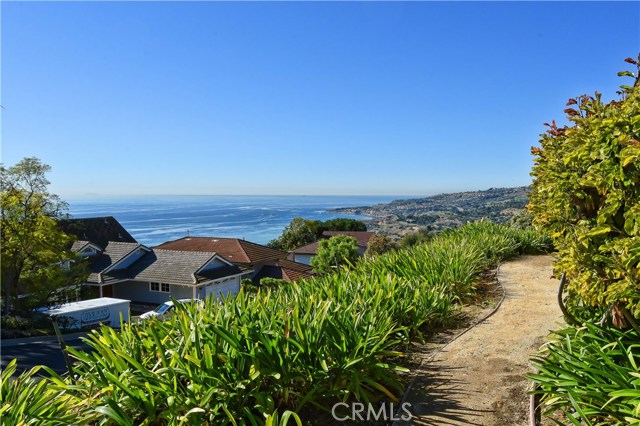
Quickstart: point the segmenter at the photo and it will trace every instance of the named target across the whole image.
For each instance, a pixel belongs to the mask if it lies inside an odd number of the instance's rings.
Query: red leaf
[[[576,99],[572,98],[570,98],[567,103],[566,106],[574,105],[578,103],[577,102]]]
[[[637,61],[629,57],[624,60],[624,61],[631,64],[637,64]]]

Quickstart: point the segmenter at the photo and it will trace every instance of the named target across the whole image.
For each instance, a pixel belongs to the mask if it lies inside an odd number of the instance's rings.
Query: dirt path
[[[435,354],[426,354],[418,376],[406,400],[410,404],[414,417],[411,424],[422,425],[456,425],[519,426],[528,424],[528,382],[524,376],[530,370],[529,357],[536,352],[550,330],[559,328],[562,323],[562,316],[556,301],[558,281],[551,278],[551,256],[528,256],[501,265],[497,279],[506,289],[505,299],[495,314]]]

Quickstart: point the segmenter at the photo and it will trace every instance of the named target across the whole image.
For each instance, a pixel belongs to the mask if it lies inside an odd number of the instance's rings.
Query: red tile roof
[[[313,276],[313,268],[309,265],[304,264],[285,259],[281,259],[277,261],[276,266],[281,268],[283,272],[290,281],[296,281],[303,278],[309,278]]]
[[[233,263],[242,264],[251,264],[266,261],[286,258],[287,254],[278,250],[244,240],[233,238],[201,237],[186,237],[176,240],[167,242],[155,247],[156,249],[190,251],[196,251],[215,252],[229,261]]]

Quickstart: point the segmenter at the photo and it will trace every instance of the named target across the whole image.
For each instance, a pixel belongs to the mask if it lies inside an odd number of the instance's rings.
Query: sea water
[[[76,218],[114,216],[134,238],[139,242],[148,246],[154,246],[167,241],[189,236],[229,237],[245,239],[260,244],[265,244],[278,237],[294,217],[302,217],[306,219],[322,220],[343,217],[366,220],[364,216],[339,214],[327,212],[330,208],[366,206],[410,197],[402,196],[179,196],[135,196],[67,199],[70,217]]]

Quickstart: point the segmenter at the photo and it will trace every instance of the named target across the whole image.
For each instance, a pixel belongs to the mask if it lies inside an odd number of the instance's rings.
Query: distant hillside
[[[419,199],[399,200],[386,204],[335,209],[331,212],[366,215],[373,218],[367,225],[369,230],[397,237],[425,228],[436,231],[457,226],[470,221],[475,221],[485,218],[499,223],[506,222],[517,211],[525,207],[528,202],[527,195],[530,187],[517,187],[513,188],[493,188],[482,191],[465,192],[441,194]]]

